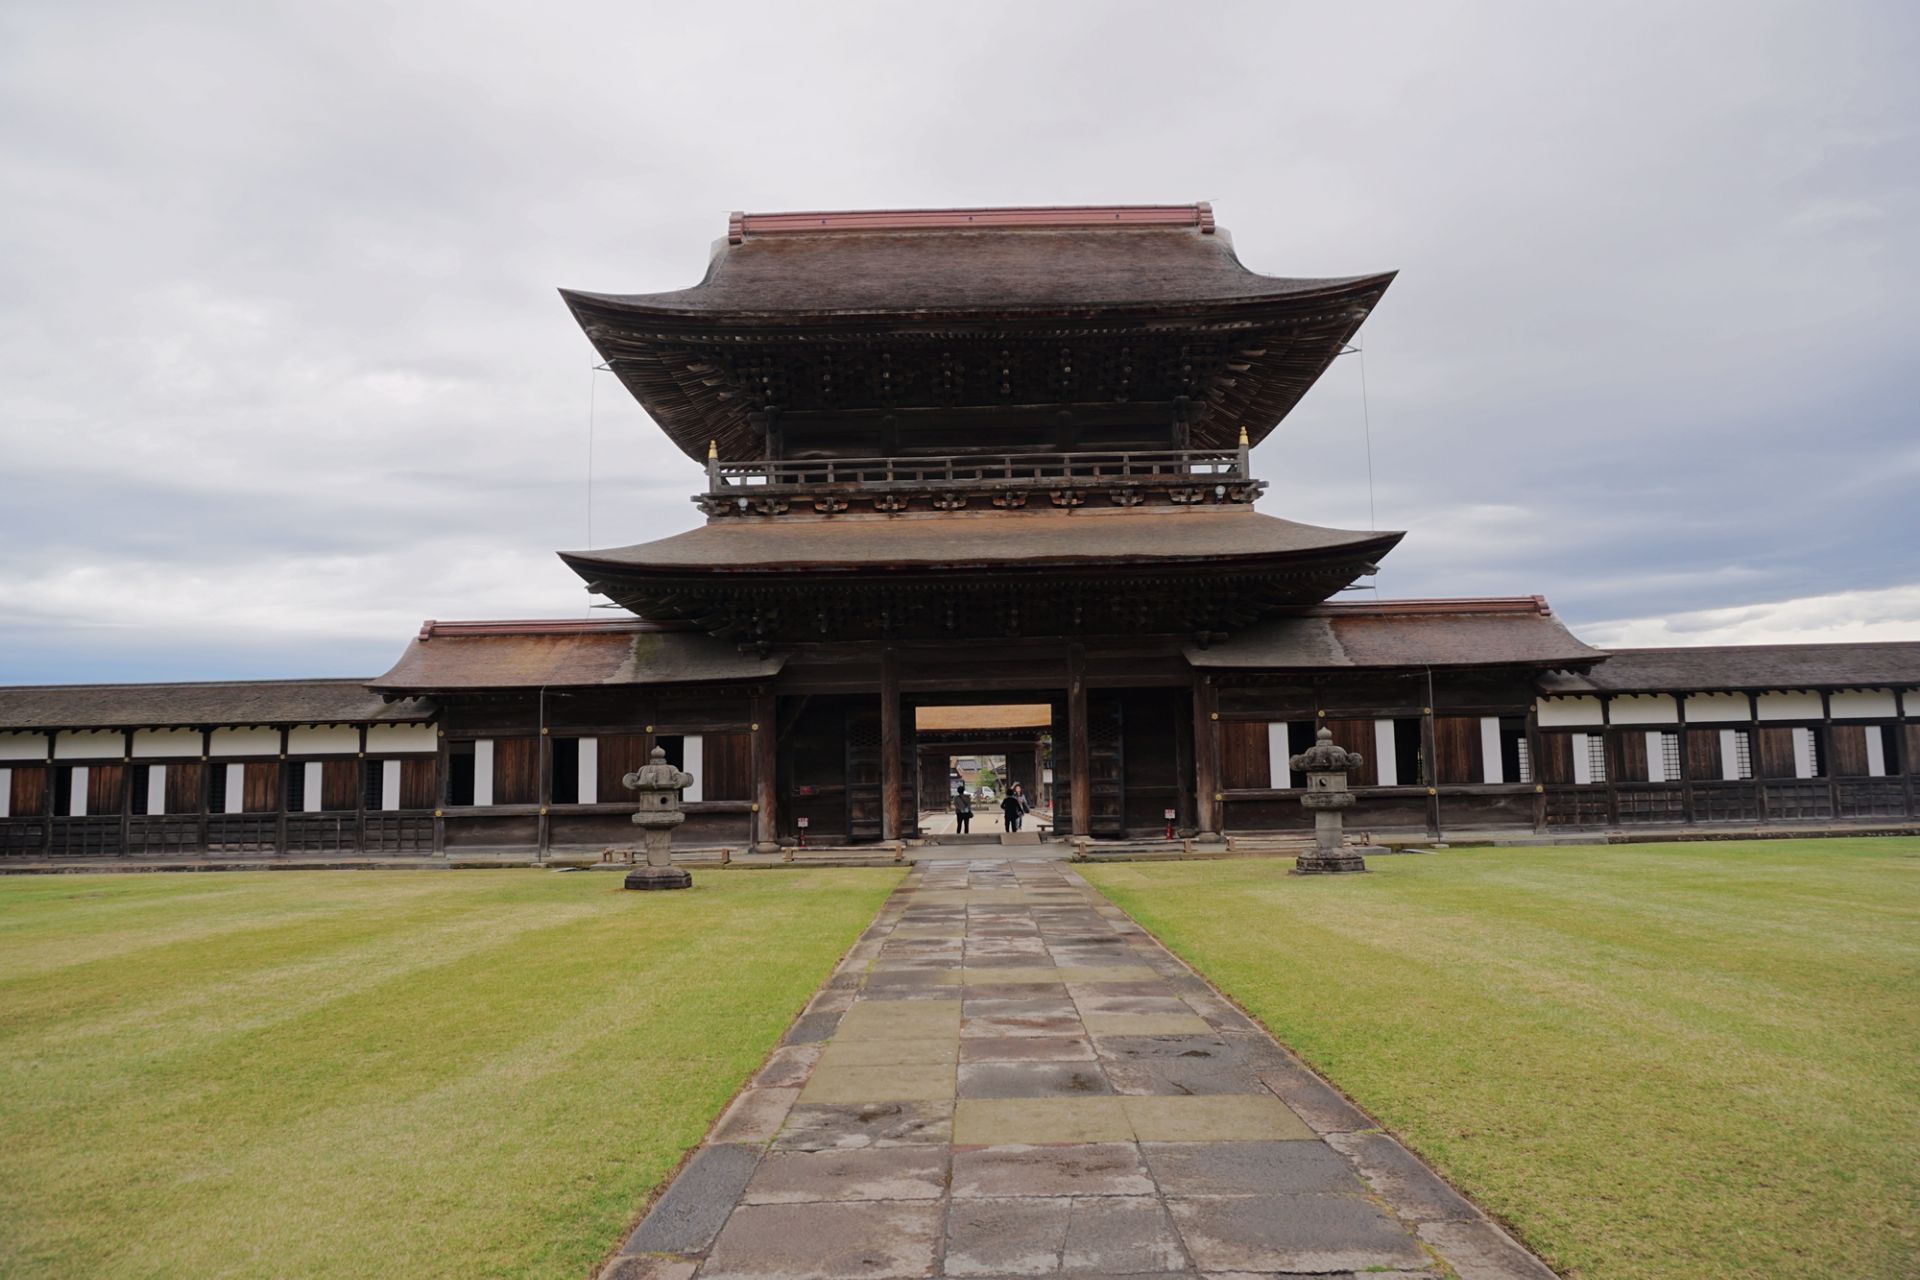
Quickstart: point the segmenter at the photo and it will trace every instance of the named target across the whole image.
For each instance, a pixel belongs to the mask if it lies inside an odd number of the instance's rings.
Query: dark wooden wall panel
[[[638,770],[648,759],[648,737],[640,734],[601,735],[597,741],[598,774],[597,795],[600,803],[616,803],[633,797],[625,788],[622,780],[626,774]]]
[[[1220,721],[1219,725],[1221,782],[1223,789],[1264,789],[1270,785],[1270,765],[1267,723],[1258,721]]]
[[[1830,729],[1829,774],[1843,777],[1869,777],[1867,751],[1867,727],[1858,725],[1835,725]],[[1878,733],[1878,726],[1874,726],[1871,732]]]
[[[1760,728],[1755,731],[1754,755],[1756,773],[1764,779],[1794,778],[1796,774],[1791,728]]]
[[[44,766],[13,766],[10,787],[10,813],[17,817],[46,817],[48,810],[48,769]]]
[[[322,769],[322,781],[321,808],[327,811],[353,810],[358,807],[359,793],[359,761],[352,759],[325,760]]]
[[[1349,785],[1354,786],[1373,786],[1378,784],[1378,769],[1374,722],[1370,719],[1329,719],[1323,722],[1331,732],[1335,744],[1350,752],[1359,753],[1363,758],[1363,766],[1349,774]]]
[[[1574,783],[1572,734],[1554,732],[1540,734],[1538,756],[1534,762],[1536,777],[1541,784],[1563,785]]]
[[[273,813],[278,809],[280,765],[270,762],[253,762],[244,764],[242,811],[248,813]]]
[[[205,766],[198,761],[166,764],[165,803],[168,814],[198,814],[202,804],[202,777]]]
[[[430,756],[402,758],[400,785],[400,808],[405,809],[431,809],[436,807],[436,774],[437,760]]]
[[[1684,740],[1684,763],[1686,778],[1696,781],[1717,781],[1723,778],[1723,766],[1720,731],[1713,729],[1691,729],[1686,732]]]
[[[751,799],[751,756],[752,734],[737,732],[723,732],[703,734],[702,751],[704,776],[701,791],[703,799],[711,801],[738,801]]]
[[[522,805],[539,803],[539,738],[530,735],[524,736],[496,737],[493,741],[494,759],[493,800],[494,805]]]
[[[1475,717],[1435,717],[1434,729],[1438,781],[1443,784],[1468,784],[1481,782],[1484,778],[1479,720]]]
[[[92,815],[107,815],[120,813],[127,771],[124,765],[93,765],[88,768],[87,783],[87,814]]]
[[[1611,762],[1616,782],[1646,782],[1650,778],[1647,751],[1647,742],[1645,730],[1629,729],[1610,733],[1614,750]]]

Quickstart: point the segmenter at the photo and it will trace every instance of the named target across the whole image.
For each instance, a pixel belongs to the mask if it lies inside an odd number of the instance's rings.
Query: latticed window
[[[1753,767],[1750,735],[1742,729],[1733,733],[1736,767],[1736,777],[1740,780],[1751,780],[1753,776]]]
[[[1680,738],[1678,732],[1663,732],[1660,736],[1663,778],[1669,782],[1681,780],[1682,776]]]
[[[1528,742],[1523,735],[1515,744],[1517,760],[1516,781],[1520,783],[1530,783],[1534,781],[1530,747]]]
[[[1586,740],[1590,781],[1597,784],[1605,782],[1607,778],[1606,755],[1606,744],[1603,736],[1598,733],[1587,736]]]

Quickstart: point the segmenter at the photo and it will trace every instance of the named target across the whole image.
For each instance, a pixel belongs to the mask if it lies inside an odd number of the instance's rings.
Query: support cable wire
[[[1362,403],[1363,436],[1366,464],[1369,513],[1369,531],[1377,531],[1377,517],[1373,454],[1371,440],[1370,399],[1363,348],[1350,343],[1343,345],[1340,355],[1352,354],[1359,357],[1358,362]],[[1377,582],[1371,581],[1363,588],[1378,593]]]

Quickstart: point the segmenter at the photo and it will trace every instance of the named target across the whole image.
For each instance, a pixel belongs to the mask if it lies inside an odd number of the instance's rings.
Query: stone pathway
[[[918,865],[601,1277],[605,1280],[842,1280],[854,1277],[1229,1277],[1286,1275],[1548,1280],[1553,1274],[1059,862],[953,861]]]

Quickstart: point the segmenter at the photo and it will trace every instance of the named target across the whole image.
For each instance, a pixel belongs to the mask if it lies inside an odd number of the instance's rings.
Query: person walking
[[[1024,801],[1019,792],[1017,783],[1014,788],[1010,789],[1002,800],[1001,805],[1005,820],[1005,830],[1010,833],[1018,832],[1020,828],[1020,821],[1025,811]]]
[[[963,786],[956,794],[954,800],[954,810],[957,834],[968,834],[973,811],[971,797]]]

